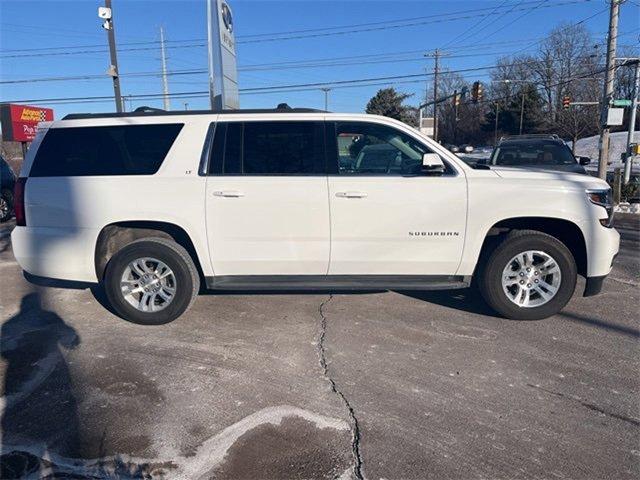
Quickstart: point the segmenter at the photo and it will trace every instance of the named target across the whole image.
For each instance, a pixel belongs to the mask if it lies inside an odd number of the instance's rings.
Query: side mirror
[[[587,165],[591,163],[591,159],[588,157],[583,156],[579,156],[578,159],[579,164],[585,166],[583,165]]]
[[[442,160],[438,154],[432,153],[424,153],[422,160],[422,172],[424,173],[443,174],[445,170],[445,166]]]

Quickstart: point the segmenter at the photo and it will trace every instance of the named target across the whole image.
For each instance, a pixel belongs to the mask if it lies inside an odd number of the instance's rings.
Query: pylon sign
[[[209,83],[209,88],[211,108],[215,110],[230,109],[239,109],[238,78],[237,74],[236,51],[234,32],[235,25],[232,11],[227,0],[207,0],[208,28]]]

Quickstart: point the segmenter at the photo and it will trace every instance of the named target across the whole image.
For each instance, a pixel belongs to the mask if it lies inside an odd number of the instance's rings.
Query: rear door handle
[[[227,191],[215,191],[214,190],[213,195],[219,197],[227,197],[234,198],[243,197],[244,193],[239,191],[233,190],[229,190]]]
[[[337,192],[334,196],[341,198],[363,198],[367,197],[367,193],[365,192],[353,191],[347,191],[345,192]]]

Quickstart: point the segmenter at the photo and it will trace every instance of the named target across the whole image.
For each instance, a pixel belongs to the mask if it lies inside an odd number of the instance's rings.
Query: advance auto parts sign
[[[6,141],[29,142],[35,138],[38,123],[46,121],[53,121],[53,110],[48,108],[11,104],[2,104],[0,107],[0,121],[2,129],[2,139]]]

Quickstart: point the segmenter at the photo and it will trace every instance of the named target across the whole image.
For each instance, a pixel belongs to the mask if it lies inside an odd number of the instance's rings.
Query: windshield
[[[535,143],[515,142],[513,143],[500,145],[495,150],[491,158],[491,165],[518,166],[542,166],[565,165],[575,164],[576,162],[570,150],[564,144],[535,142]]]

